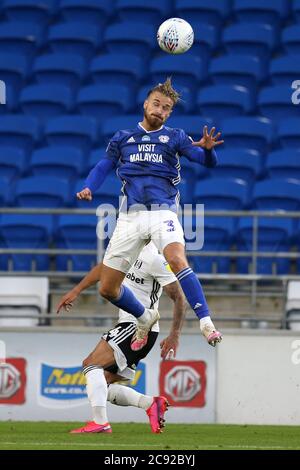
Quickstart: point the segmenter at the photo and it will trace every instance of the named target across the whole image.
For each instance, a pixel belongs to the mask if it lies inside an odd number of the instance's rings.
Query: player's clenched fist
[[[84,189],[76,194],[77,198],[80,200],[92,200],[92,194],[89,188],[84,188]]]

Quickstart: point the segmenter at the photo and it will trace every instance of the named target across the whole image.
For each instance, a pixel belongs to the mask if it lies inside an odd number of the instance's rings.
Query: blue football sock
[[[184,293],[190,305],[199,319],[210,316],[209,309],[203,292],[202,287],[197,277],[193,271],[190,267],[183,269],[175,275],[180,283]]]
[[[137,318],[141,316],[144,312],[145,311],[145,307],[139,301],[128,287],[121,285],[120,292],[120,294],[118,298],[114,300],[111,300],[111,303],[125,311],[131,314]]]

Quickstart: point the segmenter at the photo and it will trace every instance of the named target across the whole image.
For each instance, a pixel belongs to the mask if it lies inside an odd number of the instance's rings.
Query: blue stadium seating
[[[295,211],[300,209],[300,180],[291,178],[287,179],[273,178],[258,182],[254,186],[252,200],[253,207],[260,210],[293,210]]]
[[[300,149],[293,148],[289,149],[273,151],[267,156],[266,167],[269,177],[274,178],[284,178],[288,179],[292,176],[294,178],[300,180]]]
[[[18,94],[12,86],[8,84],[5,84],[5,105],[0,106],[0,113],[1,115],[10,113],[14,113],[17,110],[18,106]],[[1,104],[3,104],[2,101],[2,97],[1,100]]]
[[[227,17],[230,11],[230,0],[216,0],[213,2],[209,2],[206,0],[175,0],[175,8],[176,16],[181,17],[190,22],[197,21],[210,24],[215,26],[220,27]]]
[[[121,130],[130,129],[135,129],[138,123],[142,121],[142,113],[138,114],[129,114],[122,116],[112,117],[106,120],[103,125],[101,129],[101,145],[107,144],[110,139],[117,131]]]
[[[20,207],[28,207],[51,208],[62,207],[70,204],[70,189],[69,184],[66,180],[55,177],[40,176],[27,177],[29,178],[20,179],[17,183],[15,191],[15,197],[14,204]]]
[[[299,55],[300,53],[300,25],[296,24],[298,25],[293,25],[289,26],[282,30],[282,36],[281,40],[282,46],[286,52],[290,54]]]
[[[265,24],[275,25],[279,25],[287,16],[289,12],[289,6],[287,0],[273,0],[270,2],[263,2],[260,0],[234,0],[233,12],[236,16],[239,21],[246,22],[251,22]]]
[[[87,215],[83,216],[77,215],[64,215],[59,217],[58,225],[55,238],[56,240],[56,246],[61,249],[68,249],[72,250],[77,249],[96,249],[97,245],[97,234],[96,236],[97,219],[95,216]],[[92,255],[76,255],[58,255],[56,258],[56,269],[59,271],[66,271],[71,270],[88,272],[97,262],[96,256]]]
[[[249,184],[253,184],[262,171],[262,156],[257,152],[258,151],[240,148],[217,149],[218,163],[216,167],[209,170],[211,176],[223,178],[236,178],[244,180]]]
[[[210,78],[212,79],[215,84],[232,85],[238,85],[246,87],[253,95],[259,84],[266,78],[266,70],[265,63],[257,57],[245,55],[232,54],[230,55],[225,55],[211,60],[209,71]]]
[[[63,146],[63,147],[54,146],[41,148],[33,152],[29,168],[30,173],[35,176],[52,176],[65,179],[71,181],[77,178],[83,173],[84,163],[82,152],[78,149],[74,147]]]
[[[33,56],[34,53],[42,46],[44,39],[44,33],[41,25],[30,22],[18,22],[13,21],[7,22],[0,23],[0,51],[4,53],[14,53],[26,55],[28,58]]]
[[[258,252],[289,252],[289,247],[290,239],[293,229],[291,220],[282,218],[262,218],[258,218],[258,231],[257,248]],[[257,273],[266,275],[277,274],[288,274],[290,269],[290,263],[289,258],[275,258],[257,257]],[[237,248],[241,251],[252,251],[253,243],[253,219],[248,217],[239,219],[239,227],[237,233]],[[247,257],[242,257],[237,260],[238,272],[242,274],[249,274],[253,268],[252,259]]]
[[[282,147],[294,147],[298,148],[300,145],[300,137],[299,133],[300,123],[300,118],[291,118],[289,119],[283,119],[280,123],[278,127],[278,136],[279,142]]]
[[[90,171],[100,160],[100,159],[104,157],[106,151],[106,147],[100,147],[94,150],[90,153],[88,161],[86,163],[86,167],[84,173],[83,175],[82,173],[83,178],[84,176],[85,178]]]
[[[197,101],[197,106],[202,115],[206,115],[217,121],[227,117],[228,118],[250,113],[254,109],[254,104],[248,91],[245,87],[234,85],[235,86],[225,85],[217,85],[203,88],[198,93],[196,103]]]
[[[172,115],[180,114],[184,113],[188,114],[194,111],[195,103],[194,94],[190,88],[185,87],[180,89],[180,99],[173,108]],[[143,107],[143,104],[147,97],[148,92],[153,88],[153,84],[145,85],[140,88],[138,93],[137,100],[137,106],[136,111],[142,111]]]
[[[201,59],[207,67],[210,57],[217,49],[219,45],[219,33],[217,28],[211,25],[198,22],[193,20],[192,25],[194,32],[194,43],[188,54],[190,54],[201,57]]]
[[[53,223],[52,222],[52,216],[46,215],[3,214],[0,220],[0,245],[3,248],[23,248],[35,250],[36,249],[45,249],[49,248],[49,244],[51,239]],[[1,255],[0,269],[5,270],[9,268],[15,271],[45,271],[49,270],[50,264],[50,260],[48,255],[40,255],[34,254],[21,254]]]
[[[193,189],[195,185],[199,180],[208,176],[209,172],[207,168],[202,165],[190,161],[184,156],[180,158],[180,164],[181,168],[180,172],[181,176],[181,181],[182,187],[180,184],[179,188],[181,195],[181,203],[191,203],[193,196]]]
[[[7,177],[1,175],[3,174],[1,172],[0,181],[0,207],[5,207],[10,205],[12,197],[12,188],[13,190],[11,183]]]
[[[242,23],[237,23],[224,29],[223,34],[223,42],[227,51],[232,54],[242,54],[246,55],[257,56],[264,61],[268,60],[276,44],[276,34],[270,25],[264,24]]]
[[[101,30],[111,15],[113,11],[113,2],[110,0],[61,0],[59,10],[64,20],[78,22],[86,22],[90,24],[94,23]]]
[[[73,98],[71,90],[64,85],[52,84],[42,84],[38,85],[33,85],[23,88],[19,98],[20,106],[24,113],[38,117],[40,122],[47,121],[46,120],[68,112],[73,106]]]
[[[212,127],[212,121],[210,118],[187,115],[185,116],[171,116],[167,123],[168,126],[174,128],[179,128],[184,129],[187,134],[192,137],[194,141],[199,141],[203,134],[203,130],[204,126]]]
[[[26,152],[30,152],[32,149],[34,144],[39,140],[40,134],[39,124],[37,118],[21,115],[12,115],[6,115],[1,117],[0,122],[0,146],[13,146],[22,149]]]
[[[164,82],[167,76],[172,76],[172,80],[175,87],[178,88],[187,87],[192,91],[196,91],[197,87],[201,81],[205,80],[206,74],[206,70],[200,57],[185,55],[180,56],[171,56],[166,56],[154,58],[150,66],[151,81],[155,84],[159,82]]]
[[[72,115],[68,116],[62,116],[49,120],[45,128],[45,138],[50,145],[63,145],[79,147],[84,152],[88,152],[96,142],[98,137],[98,132],[97,123],[95,119],[85,116]]]
[[[109,52],[116,53],[136,54],[145,59],[150,56],[152,49],[157,48],[156,31],[152,24],[130,22],[114,23],[107,27],[104,34],[104,44]]]
[[[3,0],[2,5],[2,10],[6,17],[11,21],[26,21],[34,23],[46,25],[50,21],[51,17],[56,11],[58,0]]]
[[[224,120],[221,125],[220,129],[225,140],[226,147],[242,147],[249,149],[257,150],[259,153],[263,154],[267,152],[272,142],[273,134],[273,129],[271,121],[269,119],[260,117],[236,117]]]
[[[124,86],[112,85],[91,85],[83,88],[79,91],[76,103],[77,109],[83,114],[91,116],[97,119],[100,123],[112,116],[114,116],[128,112],[134,107],[135,102],[133,99],[133,95],[128,88]]]
[[[290,86],[293,81],[294,81],[296,77],[300,76],[300,55],[288,55],[279,57],[272,60],[270,64],[270,77],[273,84],[278,85],[286,84]]]
[[[6,85],[10,85],[16,90],[20,88],[23,84],[28,75],[28,61],[26,57],[21,54],[16,54],[0,52],[0,74],[1,78],[5,83]]]
[[[144,23],[148,23],[152,25],[159,26],[165,18],[168,18],[171,13],[171,0],[161,0],[158,2],[153,2],[153,0],[143,0],[143,3],[139,0],[117,0],[116,3],[115,11],[121,21],[131,21]]]
[[[203,204],[205,205],[205,209],[217,210],[221,210],[225,209],[230,210],[239,210],[247,207],[248,201],[248,185],[244,180],[232,178],[233,179],[225,178],[214,178],[214,177],[202,181],[196,184],[194,195],[194,203]]]
[[[69,23],[61,23],[53,26],[49,29],[48,38],[48,45],[53,52],[64,53],[80,54],[87,60],[92,57],[95,52],[102,44],[101,30],[95,25],[78,22],[73,22]]]
[[[292,14],[294,19],[298,22],[300,22],[300,0],[293,0],[292,5]]]
[[[77,207],[84,208],[97,208],[101,204],[109,204],[113,205],[117,209],[119,206],[119,197],[121,194],[121,181],[112,171],[106,178],[102,185],[93,193],[93,197],[92,201],[77,200]],[[76,184],[75,193],[81,191],[85,186],[85,179],[81,180],[78,180]]]
[[[27,167],[27,160],[24,151],[18,148],[14,147],[10,147],[0,146],[0,171],[1,177],[6,178],[11,181],[20,176],[24,172]]]
[[[32,68],[33,78],[40,83],[52,83],[64,85],[72,88],[73,90],[78,87],[81,81],[86,76],[86,61],[81,55],[75,54],[63,54],[57,53],[55,54],[45,54],[36,58]]]
[[[100,84],[113,84],[126,86],[130,88],[134,88],[137,85],[138,81],[142,81],[147,70],[141,57],[131,54],[124,54],[113,53],[109,54],[104,54],[96,57],[92,60],[89,71],[93,81]]]
[[[284,85],[277,85],[272,87],[268,87],[261,90],[258,97],[258,107],[261,115],[273,120],[274,123],[285,119],[299,116],[299,110],[297,106],[293,105],[291,98],[292,95],[291,84]]]

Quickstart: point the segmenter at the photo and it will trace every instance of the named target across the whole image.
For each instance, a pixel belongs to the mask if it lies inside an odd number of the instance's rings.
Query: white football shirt
[[[127,287],[131,289],[140,302],[147,308],[158,308],[159,301],[164,287],[165,286],[178,280],[177,279],[164,257],[160,254],[158,252],[153,242],[151,242],[144,247],[135,263],[127,274],[123,282]],[[119,323],[126,322],[137,322],[137,318],[121,309],[119,311]],[[152,331],[159,331],[159,326],[157,321],[156,324],[152,327]]]

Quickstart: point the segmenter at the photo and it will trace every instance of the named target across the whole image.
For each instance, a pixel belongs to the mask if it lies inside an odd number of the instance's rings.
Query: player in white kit
[[[148,354],[154,345],[158,335],[159,329],[158,321],[154,324],[148,336],[148,342],[141,350],[133,351],[131,347],[131,340],[135,333],[137,321],[134,316],[120,309],[117,325],[106,333],[93,351],[83,362],[83,372],[89,374],[89,382],[87,382],[87,393],[92,408],[93,420],[81,428],[73,430],[72,433],[108,433],[112,432],[106,413],[106,401],[119,405],[127,406],[131,405],[145,409],[148,415],[152,431],[156,433],[162,432],[164,424],[164,415],[167,408],[167,400],[163,397],[152,397],[141,394],[130,388],[113,382],[133,379],[138,362]],[[180,285],[163,256],[159,254],[151,241],[142,251],[124,280],[124,284],[130,288],[141,302],[148,308],[157,308],[163,290],[174,301],[173,323],[169,335],[161,343],[161,355],[164,360],[171,350],[175,356],[179,340],[179,336],[183,321],[186,307],[186,301]],[[101,279],[101,264],[90,271],[81,282],[62,298],[57,309],[58,313],[63,307],[67,311],[72,307],[75,300],[81,292]],[[104,370],[104,374],[100,373]]]

